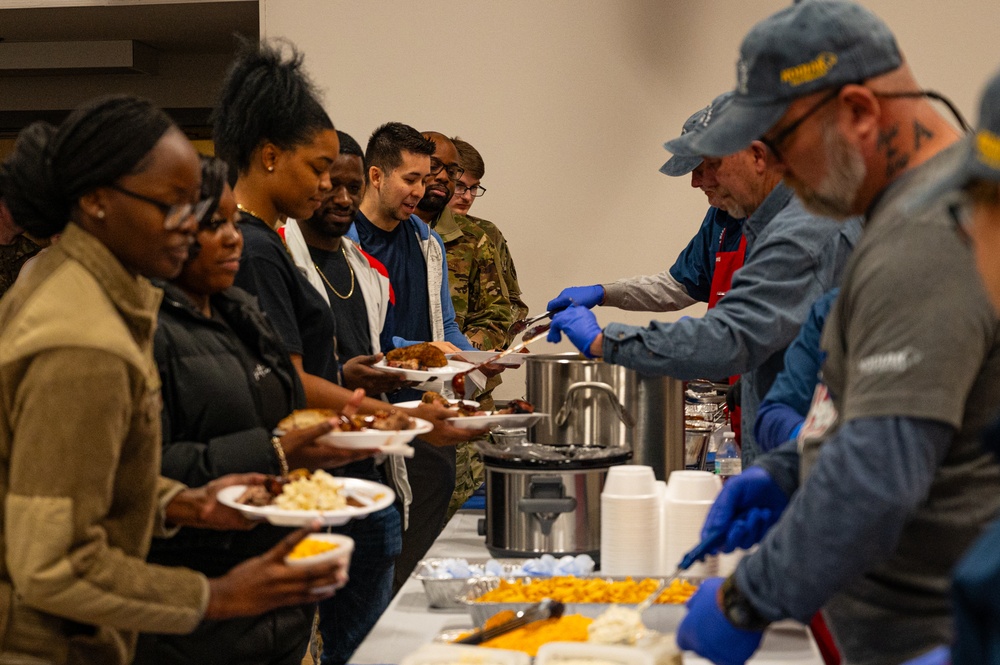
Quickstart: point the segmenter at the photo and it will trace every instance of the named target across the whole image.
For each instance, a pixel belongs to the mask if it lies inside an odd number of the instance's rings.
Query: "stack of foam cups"
[[[601,571],[605,576],[655,575],[661,558],[660,544],[661,494],[657,487],[652,467],[626,464],[610,467],[601,496],[601,542],[600,547]]]
[[[666,485],[666,495],[662,503],[662,558],[658,565],[658,574],[670,574],[686,553],[699,544],[704,521],[721,488],[721,480],[710,472],[685,470],[671,472]],[[687,577],[706,577],[718,574],[716,557],[712,556],[688,569],[683,575]]]

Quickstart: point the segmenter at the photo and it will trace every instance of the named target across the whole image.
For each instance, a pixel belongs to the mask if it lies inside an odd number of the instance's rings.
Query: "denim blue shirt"
[[[702,302],[708,302],[711,294],[711,284],[714,276],[716,255],[719,251],[728,252],[738,251],[743,235],[742,228],[743,220],[731,217],[727,212],[715,207],[710,207],[698,232],[681,253],[669,270],[672,277],[682,284],[691,297]]]
[[[842,222],[808,213],[789,187],[779,183],[743,226],[749,250],[743,267],[735,273],[729,293],[701,318],[670,323],[653,321],[647,328],[613,323],[604,328],[603,359],[648,374],[663,374],[686,380],[742,375],[743,464],[749,465],[759,452],[751,431],[758,405],[783,366],[783,354],[805,320],[813,302],[838,283],[850,253],[862,232],[860,217]]]

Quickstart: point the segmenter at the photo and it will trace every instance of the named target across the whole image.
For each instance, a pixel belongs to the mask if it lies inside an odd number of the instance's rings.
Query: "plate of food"
[[[498,355],[501,351],[486,351],[475,350],[471,351],[463,351],[446,354],[446,357],[450,360],[479,364],[489,361]],[[505,367],[517,368],[523,365],[529,354],[515,352],[498,359],[495,364]]]
[[[346,477],[335,477],[320,469],[311,474],[304,470],[296,470],[283,479],[273,478],[263,485],[235,485],[220,490],[217,496],[219,502],[238,511],[250,519],[267,521],[274,525],[294,527],[307,525],[318,519],[326,526],[338,526],[391,506],[395,500],[395,494],[391,488],[376,482]]]
[[[409,381],[423,382],[448,378],[465,372],[473,368],[473,364],[456,360],[449,361],[445,354],[433,344],[427,343],[420,343],[411,346],[395,349],[387,353],[383,359],[372,366],[377,369],[401,375]]]
[[[315,439],[319,443],[347,449],[375,449],[385,453],[412,454],[412,448],[405,445],[421,434],[432,431],[433,425],[425,420],[411,417],[401,411],[379,412],[372,414],[358,414],[348,417],[329,409],[304,409],[295,411],[278,423],[275,434],[280,436],[292,430],[313,426],[321,422],[332,419],[339,421],[334,426],[334,430]]]
[[[453,418],[448,419],[454,426],[462,429],[509,428],[530,427],[549,417],[547,413],[535,412],[533,405],[524,400],[517,399],[508,401],[508,405],[490,412],[472,412],[459,410],[459,414]]]

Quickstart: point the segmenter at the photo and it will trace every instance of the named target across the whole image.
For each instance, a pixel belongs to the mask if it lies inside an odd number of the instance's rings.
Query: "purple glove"
[[[761,540],[769,528],[777,522],[789,501],[788,497],[763,468],[753,465],[740,474],[729,479],[716,499],[707,516],[702,531],[702,540],[708,539],[721,531],[728,535],[720,547],[710,549],[707,553],[730,552],[738,548],[747,549]]]
[[[602,303],[605,296],[604,288],[600,285],[570,287],[563,289],[556,298],[548,302],[546,309],[550,311],[561,311],[575,304],[589,309]]]
[[[949,665],[951,662],[951,654],[949,646],[940,646],[920,656],[905,662],[903,665]]]
[[[571,342],[588,358],[594,358],[590,351],[590,346],[602,331],[593,313],[584,306],[573,305],[553,315],[551,322],[551,327],[546,339],[553,344],[561,341],[562,337],[560,333],[565,333]]]
[[[707,578],[700,586],[698,590],[687,602],[688,611],[677,631],[677,644],[681,649],[692,651],[718,665],[743,665],[758,648],[763,637],[763,631],[750,631],[739,629],[733,626],[722,612],[717,599],[719,588],[723,582],[723,578]]]

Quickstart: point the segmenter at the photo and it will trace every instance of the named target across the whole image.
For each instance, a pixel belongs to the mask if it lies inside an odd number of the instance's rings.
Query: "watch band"
[[[725,616],[736,628],[749,631],[762,631],[770,625],[770,621],[761,616],[746,597],[742,594],[736,584],[735,575],[730,575],[723,583],[720,590],[722,609]]]

